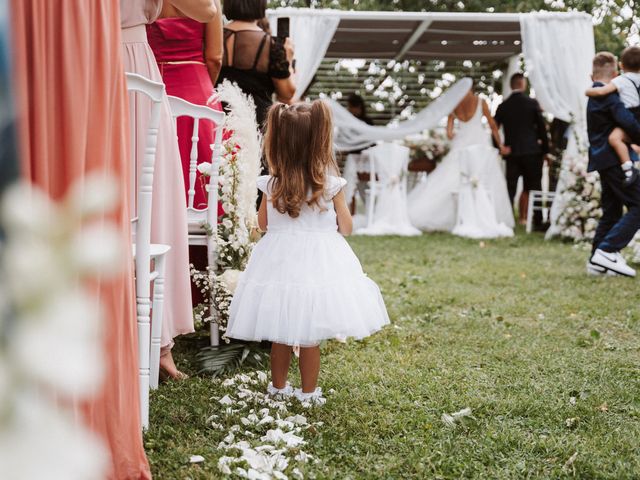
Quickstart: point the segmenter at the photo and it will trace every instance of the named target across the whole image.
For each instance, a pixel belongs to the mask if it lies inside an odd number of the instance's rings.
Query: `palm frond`
[[[253,366],[259,368],[265,368],[268,353],[257,344],[232,343],[218,346],[211,346],[204,348],[196,355],[196,359],[200,365],[199,374],[207,374],[216,377],[230,373],[238,369],[243,366]]]

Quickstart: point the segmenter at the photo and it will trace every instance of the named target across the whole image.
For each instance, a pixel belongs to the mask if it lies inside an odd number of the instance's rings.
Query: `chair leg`
[[[216,271],[217,255],[215,238],[210,236],[207,238],[207,245],[208,265],[211,271]],[[210,324],[210,346],[218,346],[220,343],[220,338],[218,325],[213,320]],[[209,293],[210,297],[209,305],[212,313],[215,307],[212,288]]]
[[[535,193],[531,192],[530,191],[530,195],[528,199],[527,211],[526,228],[526,233],[531,233],[532,231],[534,204],[536,196]]]
[[[159,381],[159,370],[161,343],[161,337],[163,317],[164,288],[165,276],[165,254],[155,258],[155,271],[159,274],[154,282],[152,311],[150,357],[150,389],[157,389]]]
[[[140,405],[141,423],[144,430],[148,429],[149,421],[149,386],[150,380],[149,373],[149,354],[150,332],[150,300],[148,296],[137,296],[137,313],[138,335],[139,370],[140,392]]]

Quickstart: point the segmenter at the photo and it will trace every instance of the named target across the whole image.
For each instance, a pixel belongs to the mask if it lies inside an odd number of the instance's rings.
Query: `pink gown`
[[[18,121],[22,175],[56,199],[61,199],[71,184],[81,183],[89,172],[116,178],[125,186],[131,181],[128,166],[130,162],[128,104],[121,57],[118,3],[111,0],[13,0],[10,6],[16,80],[16,104],[22,114]],[[106,369],[104,386],[91,398],[77,405],[78,417],[100,436],[110,453],[111,467],[107,478],[115,480],[151,479],[149,467],[143,448],[139,410],[139,388],[137,354],[137,331],[131,251],[129,199],[124,190],[119,208],[109,216],[120,228],[125,268],[117,278],[98,278],[91,283],[105,310],[104,342]]]
[[[167,100],[162,107],[158,139],[154,181],[152,223],[152,242],[171,245],[171,250],[167,257],[163,323],[161,344],[165,352],[172,347],[174,337],[194,331],[189,270],[187,217],[185,205],[184,188],[180,157],[174,124]],[[160,13],[162,0],[120,0],[124,68],[126,72],[136,73],[155,81],[163,82],[156,61],[147,41],[146,25],[154,21]],[[131,113],[131,122],[135,129],[134,145],[137,158],[142,158],[144,151],[144,141],[150,110],[149,103],[140,97]]]
[[[147,31],[149,42],[157,61],[168,94],[182,98],[192,103],[202,105],[210,105],[217,110],[221,109],[219,102],[208,103],[214,90],[204,59],[205,31],[206,25],[192,19],[175,17],[159,19],[147,26]],[[189,186],[189,172],[191,140],[193,129],[193,120],[186,117],[179,117],[177,123],[177,133],[183,172],[186,199]],[[199,123],[198,164],[211,161],[212,151],[210,146],[214,139],[214,124],[202,119]],[[200,209],[207,207],[206,180],[198,171],[195,186],[194,207]]]

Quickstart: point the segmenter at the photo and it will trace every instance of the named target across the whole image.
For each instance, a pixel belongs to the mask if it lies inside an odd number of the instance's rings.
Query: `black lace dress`
[[[283,41],[261,31],[253,30],[242,30],[236,31],[224,28],[224,52],[223,63],[217,83],[221,83],[226,79],[237,84],[246,93],[253,97],[256,107],[256,113],[258,124],[262,126],[266,118],[267,112],[273,102],[272,97],[276,89],[271,79],[287,79],[290,75],[289,64],[287,60]]]

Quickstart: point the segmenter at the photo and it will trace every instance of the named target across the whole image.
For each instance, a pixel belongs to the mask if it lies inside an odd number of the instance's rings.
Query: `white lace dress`
[[[478,107],[473,117],[467,122],[458,121],[458,127],[449,153],[424,183],[418,185],[409,195],[409,216],[413,225],[424,231],[447,231],[460,236],[475,238],[490,238],[512,236],[515,222],[498,151],[491,145],[491,137],[482,121],[482,104],[478,101]]]
[[[347,184],[344,179],[330,176],[327,180],[322,210],[304,205],[297,219],[280,213],[268,202],[268,231],[255,247],[246,269],[241,276],[231,304],[227,337],[255,341],[265,340],[293,346],[313,346],[326,339],[344,340],[348,338],[363,339],[390,322],[378,285],[365,275],[357,258],[344,238],[337,232],[337,220],[332,198]],[[258,188],[269,197],[273,180],[269,175],[258,178]]]

